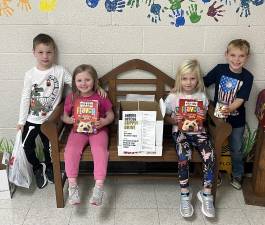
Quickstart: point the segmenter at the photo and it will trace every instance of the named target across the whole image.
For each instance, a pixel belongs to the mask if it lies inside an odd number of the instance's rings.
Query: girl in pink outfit
[[[108,130],[107,126],[114,120],[114,114],[112,109],[112,105],[109,99],[99,96],[95,90],[97,90],[98,82],[97,73],[93,67],[89,65],[82,64],[74,70],[72,80],[72,87],[73,93],[72,93],[66,97],[64,108],[64,114],[62,119],[66,124],[74,124],[73,110],[74,102],[78,99],[87,101],[94,100],[98,101],[99,119],[96,121],[95,126],[98,132],[88,134],[76,132],[72,129],[68,139],[64,154],[65,162],[65,168],[69,183],[69,204],[79,204],[80,202],[79,190],[77,182],[80,161],[84,147],[89,143],[90,144],[94,163],[94,173],[95,185],[92,196],[90,200],[90,203],[98,206],[102,204],[104,180],[106,176],[108,160]]]

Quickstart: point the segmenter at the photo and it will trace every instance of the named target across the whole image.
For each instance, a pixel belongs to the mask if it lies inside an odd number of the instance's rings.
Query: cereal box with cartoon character
[[[183,116],[183,120],[178,123],[178,128],[183,132],[190,132],[194,133],[201,132],[203,129],[203,122],[204,118],[201,114],[200,112],[203,112],[204,108],[203,107],[203,101],[190,99],[180,99],[179,101],[179,105],[180,106],[176,107],[176,112]]]
[[[78,133],[84,133],[88,134],[93,133],[97,133],[97,129],[95,127],[95,123],[98,119],[99,114],[98,109],[98,102],[97,100],[93,100],[85,101],[81,99],[76,99],[74,105],[74,131]]]

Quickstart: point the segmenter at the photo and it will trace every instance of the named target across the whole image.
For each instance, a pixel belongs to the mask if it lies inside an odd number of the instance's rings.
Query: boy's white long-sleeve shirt
[[[55,108],[60,102],[63,94],[64,85],[67,84],[71,86],[72,77],[70,73],[63,67],[59,65],[54,65],[47,70],[43,71],[40,70],[35,67],[31,69],[25,73],[24,82],[24,87],[22,93],[20,107],[19,119],[18,124],[23,125],[27,122],[26,121],[36,124],[41,124],[46,121]]]

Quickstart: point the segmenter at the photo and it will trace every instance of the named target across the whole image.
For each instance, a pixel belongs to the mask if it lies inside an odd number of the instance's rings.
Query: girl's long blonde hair
[[[182,92],[181,81],[182,78],[185,74],[190,73],[194,73],[197,77],[198,82],[196,88],[196,92],[205,92],[205,88],[202,76],[202,74],[199,62],[195,59],[191,59],[189,60],[185,60],[178,68],[176,76],[174,90],[178,93]]]

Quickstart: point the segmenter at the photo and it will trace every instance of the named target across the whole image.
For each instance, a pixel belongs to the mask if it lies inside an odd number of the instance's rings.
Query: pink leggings
[[[65,162],[65,168],[67,177],[71,178],[75,178],[78,176],[79,166],[80,161],[83,151],[84,147],[89,143],[90,145],[94,163],[94,180],[104,180],[106,176],[108,160],[109,153],[108,150],[108,134],[107,129],[101,129],[98,133],[94,135],[95,134],[88,135],[77,133],[71,131],[70,135],[69,135],[65,150],[64,156]]]

